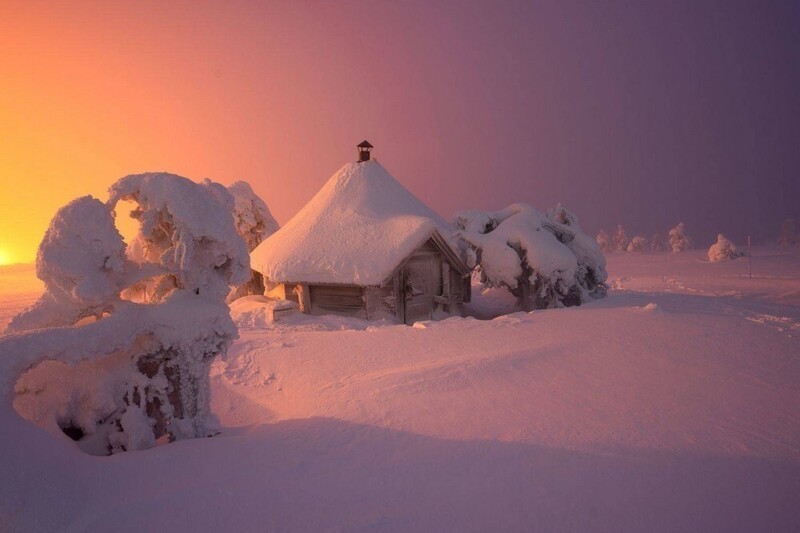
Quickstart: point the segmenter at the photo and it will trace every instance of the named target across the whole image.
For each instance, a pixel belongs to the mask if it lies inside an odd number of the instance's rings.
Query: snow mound
[[[231,317],[238,327],[249,328],[262,328],[270,326],[280,317],[287,316],[293,312],[299,310],[298,304],[288,300],[276,300],[257,295],[241,297],[230,304],[231,313]]]
[[[252,267],[274,282],[303,282],[366,285],[379,285],[387,279],[398,264],[437,229],[446,239],[451,231],[444,220],[407,190],[376,160],[358,163],[349,163],[336,172],[306,206],[285,225],[260,244],[251,255]]]

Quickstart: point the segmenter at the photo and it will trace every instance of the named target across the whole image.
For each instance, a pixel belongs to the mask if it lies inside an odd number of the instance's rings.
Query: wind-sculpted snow
[[[524,308],[530,303],[537,308],[579,304],[592,298],[602,297],[605,293],[605,259],[595,239],[582,232],[575,216],[560,205],[544,214],[525,204],[514,204],[498,212],[463,211],[456,214],[454,224],[459,230],[457,234],[470,248],[472,260],[479,268],[486,287],[497,286],[507,287],[520,300]]]

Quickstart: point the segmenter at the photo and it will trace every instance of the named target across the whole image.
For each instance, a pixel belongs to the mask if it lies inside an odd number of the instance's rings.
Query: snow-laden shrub
[[[618,225],[616,234],[614,236],[613,241],[614,251],[626,251],[629,243],[629,239],[623,226],[622,225]]]
[[[667,250],[667,243],[663,237],[660,233],[655,233],[651,238],[649,243],[650,251],[653,252],[662,252]]]
[[[609,235],[602,228],[596,237],[596,241],[598,245],[603,253],[608,253],[614,251],[614,246]]]
[[[255,193],[247,182],[237,181],[227,188],[228,192],[233,196],[234,202],[232,211],[237,231],[246,242],[249,252],[253,251],[262,241],[279,229],[279,225],[272,215],[266,203]],[[249,295],[262,295],[265,291],[263,276],[255,270],[251,270],[250,280],[232,289],[227,299],[230,303],[238,298]]]
[[[708,251],[708,255],[709,261],[714,262],[733,259],[743,255],[743,253],[738,251],[733,242],[728,239],[722,234],[718,234],[716,243],[711,246]]]
[[[605,259],[596,241],[581,230],[576,217],[560,205],[544,214],[525,204],[514,204],[498,212],[464,211],[456,214],[454,223],[458,237],[466,244],[471,262],[479,268],[482,281],[486,287],[504,287],[518,298],[523,309],[543,308],[576,305],[605,295],[607,274],[605,270]]]
[[[15,375],[28,371],[17,384],[15,405],[19,413],[49,429],[62,430],[100,454],[150,447],[165,434],[172,440],[213,434],[216,420],[210,412],[208,370],[214,356],[224,354],[237,333],[224,300],[230,285],[245,282],[250,269],[245,241],[237,233],[230,212],[218,198],[222,191],[170,174],[143,174],[124,177],[112,186],[107,204],[86,197],[76,200],[57,213],[40,248],[36,271],[46,284],[45,296],[60,306],[51,310],[67,327],[86,315],[99,318],[91,324],[55,329],[40,329],[0,340],[0,349]],[[112,211],[119,201],[133,201],[137,206],[132,215],[141,222],[136,249],[128,252],[113,223]],[[121,299],[120,292],[148,275],[145,289],[152,291],[144,305]],[[35,315],[36,306],[11,323],[17,325]],[[78,366],[73,373],[58,366],[60,362]],[[51,326],[53,322],[39,321],[35,327]]]
[[[648,240],[642,236],[635,236],[629,243],[627,248],[627,252],[640,253],[646,251],[649,244]]]
[[[669,244],[670,250],[674,253],[680,253],[690,248],[692,243],[691,238],[685,233],[685,224],[681,222],[669,231]]]

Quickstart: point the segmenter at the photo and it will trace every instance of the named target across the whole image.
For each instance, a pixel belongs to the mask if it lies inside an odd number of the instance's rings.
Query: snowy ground
[[[108,457],[85,456],[65,437],[56,437],[19,418],[8,404],[0,406],[0,530],[263,530],[396,530],[759,531],[800,529],[800,249],[756,248],[750,280],[746,258],[724,263],[707,263],[704,250],[685,254],[619,254],[609,256],[610,297],[578,308],[514,314],[487,321],[465,318],[411,327],[296,316],[264,328],[253,303],[236,306],[242,335],[227,359],[212,366],[213,406],[224,426],[223,435]],[[36,297],[31,269],[0,269],[1,321]]]

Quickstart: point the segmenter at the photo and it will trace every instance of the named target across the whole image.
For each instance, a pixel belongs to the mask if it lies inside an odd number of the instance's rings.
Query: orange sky
[[[0,195],[0,262],[29,262],[54,211],[76,196],[91,194],[105,199],[105,189],[118,178],[129,173],[166,170],[199,180],[207,177],[225,183],[244,178],[266,199],[278,221],[285,222],[338,167],[354,157],[354,145],[366,136],[376,142],[376,102],[360,100],[359,61],[365,58],[352,49],[343,50],[305,22],[308,10],[330,10],[325,4],[307,5],[287,3],[250,12],[247,2],[230,11],[225,3],[135,2],[80,2],[76,3],[4,2],[0,7]],[[330,12],[333,26],[337,17],[348,14]],[[352,85],[341,78],[352,76]]]
[[[626,224],[630,235],[663,232],[683,219],[699,244],[710,244],[720,231],[741,243],[746,235],[773,240],[784,217],[798,217],[800,112],[797,26],[800,16],[796,3],[638,2],[461,1],[457,0],[223,1],[76,1],[2,0],[0,4],[0,263],[30,261],[54,211],[77,196],[91,194],[104,199],[106,187],[125,174],[167,170],[199,181],[206,177],[226,184],[244,178],[263,197],[280,223],[285,223],[339,167],[355,158],[355,144],[366,138],[376,146],[374,155],[417,196],[448,219],[459,208],[498,209],[518,200],[544,210],[560,201],[577,213],[587,232]]]

